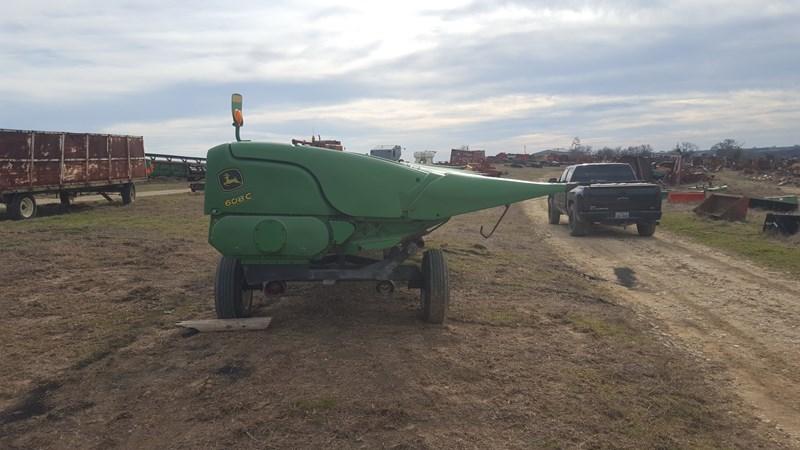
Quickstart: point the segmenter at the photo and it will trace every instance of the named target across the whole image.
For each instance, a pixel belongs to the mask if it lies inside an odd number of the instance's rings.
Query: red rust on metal
[[[702,203],[694,208],[694,212],[699,215],[717,219],[732,221],[744,221],[747,215],[749,203],[749,198],[736,195],[719,194],[713,193]]]
[[[28,191],[34,192],[39,189],[66,188],[79,188],[83,186],[97,186],[100,181],[110,184],[122,184],[146,178],[144,146],[142,137],[112,135],[67,133],[13,130],[0,130],[0,194]]]

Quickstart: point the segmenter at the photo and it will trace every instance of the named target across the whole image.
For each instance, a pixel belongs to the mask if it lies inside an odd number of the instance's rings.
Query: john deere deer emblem
[[[218,177],[223,190],[228,191],[236,189],[243,185],[243,178],[239,170],[235,169],[228,169],[221,172]]]

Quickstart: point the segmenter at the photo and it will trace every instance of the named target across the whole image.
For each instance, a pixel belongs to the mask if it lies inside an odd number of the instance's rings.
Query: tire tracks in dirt
[[[595,226],[590,236],[582,238],[570,237],[566,225],[547,225],[546,201],[539,199],[524,203],[525,210],[534,223],[547,229],[545,243],[555,248],[569,264],[597,278],[610,280],[609,285],[622,301],[640,314],[655,319],[666,334],[691,352],[724,368],[740,397],[754,408],[755,415],[789,434],[794,444],[800,446],[800,309],[800,283],[747,262],[658,229],[654,238],[642,238],[629,228]]]

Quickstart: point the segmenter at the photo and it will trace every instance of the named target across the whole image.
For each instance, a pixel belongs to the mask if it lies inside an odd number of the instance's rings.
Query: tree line
[[[623,147],[619,146],[615,147],[611,147],[605,146],[599,149],[593,149],[591,145],[585,145],[581,143],[580,138],[574,138],[569,150],[570,155],[574,157],[582,155],[586,155],[593,154],[604,160],[613,160],[620,157],[631,156],[652,156],[655,152],[650,144],[645,144]],[[715,156],[732,160],[737,161],[741,159],[743,155],[743,144],[733,139],[725,139],[713,145],[710,149]],[[678,142],[675,146],[669,153],[680,154],[686,156],[690,155],[699,151],[699,147],[695,144],[690,142]]]

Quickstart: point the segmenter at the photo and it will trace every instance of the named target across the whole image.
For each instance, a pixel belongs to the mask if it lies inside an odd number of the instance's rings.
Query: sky
[[[408,158],[414,150],[437,150],[437,159],[448,158],[449,149],[466,145],[489,152],[528,152],[569,146],[575,136],[594,148],[647,144],[664,151],[685,140],[705,149],[728,137],[750,146],[800,145],[800,1],[681,0],[517,1],[302,1],[167,1],[31,0],[23,2],[4,1],[0,7],[0,128],[144,135],[147,152],[201,156],[213,145],[233,140],[230,112],[230,93],[244,94],[244,139],[284,142],[317,134],[342,141],[348,151],[366,152],[377,145],[402,145]]]

